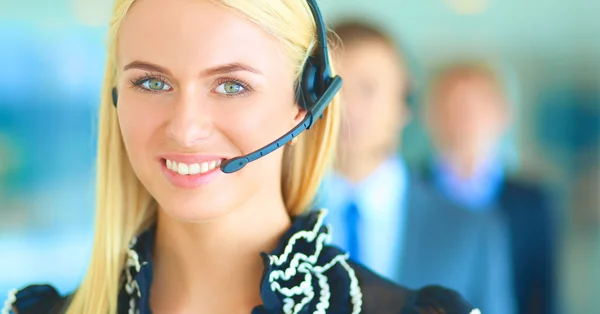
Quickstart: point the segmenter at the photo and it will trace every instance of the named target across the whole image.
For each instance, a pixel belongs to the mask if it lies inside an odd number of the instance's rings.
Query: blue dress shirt
[[[438,157],[434,159],[432,166],[435,184],[440,191],[450,200],[467,209],[474,210],[482,210],[489,209],[497,200],[504,178],[504,168],[498,158],[494,157],[490,157],[477,167],[473,174],[468,178],[464,178],[460,177],[448,162],[442,157]]]
[[[358,183],[352,183],[337,174],[332,173],[328,175],[322,184],[317,203],[318,207],[328,209],[329,213],[327,222],[333,229],[332,243],[348,250],[349,243],[348,216],[345,211],[350,203],[354,202],[358,211],[358,226],[359,247],[360,256],[350,256],[383,276],[395,280],[399,275],[403,237],[403,226],[405,215],[405,205],[407,186],[407,173],[404,162],[399,157],[394,157],[387,160],[365,179]]]

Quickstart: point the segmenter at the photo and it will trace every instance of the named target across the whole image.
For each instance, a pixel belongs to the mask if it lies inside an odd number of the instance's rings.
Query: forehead
[[[118,52],[118,61],[121,66],[133,60],[143,60],[167,66],[176,72],[190,68],[207,67],[230,62],[249,62],[254,67],[269,66],[269,61],[282,60],[281,45],[276,38],[234,11],[206,0],[136,0],[130,9],[119,31]]]
[[[400,76],[404,78],[405,72],[404,64],[401,58],[397,53],[394,48],[384,41],[377,39],[371,39],[358,42],[354,42],[344,46],[341,55],[340,71],[345,71],[349,70],[370,73],[377,73],[381,75],[385,75]]]
[[[500,88],[494,79],[484,74],[476,73],[459,73],[455,74],[451,73],[446,77],[442,78],[440,84],[439,82],[438,94],[450,98],[448,99],[470,97],[493,97],[500,96],[501,94]]]

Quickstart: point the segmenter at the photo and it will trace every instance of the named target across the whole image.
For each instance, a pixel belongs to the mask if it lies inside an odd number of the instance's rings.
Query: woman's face
[[[218,166],[222,160],[250,153],[281,136],[303,118],[304,113],[294,103],[293,70],[277,39],[232,11],[207,1],[197,0],[137,0],[128,13],[120,29],[118,45],[119,92],[118,115],[123,138],[130,162],[139,179],[159,204],[170,216],[183,221],[201,221],[213,218],[241,205],[248,205],[266,201],[264,197],[281,198],[280,183],[282,150],[278,150],[232,174],[221,173]]]

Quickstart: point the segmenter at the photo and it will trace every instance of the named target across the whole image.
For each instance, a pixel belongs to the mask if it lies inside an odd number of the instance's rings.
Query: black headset
[[[249,154],[226,160],[221,163],[220,169],[225,173],[232,173],[241,169],[248,163],[256,160],[266,155],[283,146],[292,140],[304,131],[310,129],[317,119],[322,117],[324,111],[342,86],[342,80],[339,76],[331,77],[331,69],[328,58],[329,56],[327,44],[326,28],[321,13],[315,0],[307,0],[316,24],[318,44],[313,55],[308,58],[302,73],[301,78],[296,91],[297,102],[301,108],[307,111],[305,118],[297,125],[288,132],[271,143]],[[118,99],[118,93],[115,86],[112,91],[112,96],[113,104],[117,107]]]

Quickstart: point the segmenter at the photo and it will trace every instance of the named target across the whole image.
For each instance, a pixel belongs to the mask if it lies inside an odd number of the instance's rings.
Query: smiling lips
[[[223,176],[225,173],[220,170],[220,166],[225,159],[222,155],[210,154],[212,155],[202,154],[190,154],[174,153],[172,154],[164,154],[159,157],[159,162],[161,166],[163,174],[170,183],[176,187],[187,189],[195,189],[206,185]]]
[[[192,175],[203,174],[215,169],[220,166],[222,161],[221,159],[217,160],[210,161],[198,163],[194,163],[188,164],[181,162],[177,162],[169,159],[165,159],[167,169],[181,175]]]

